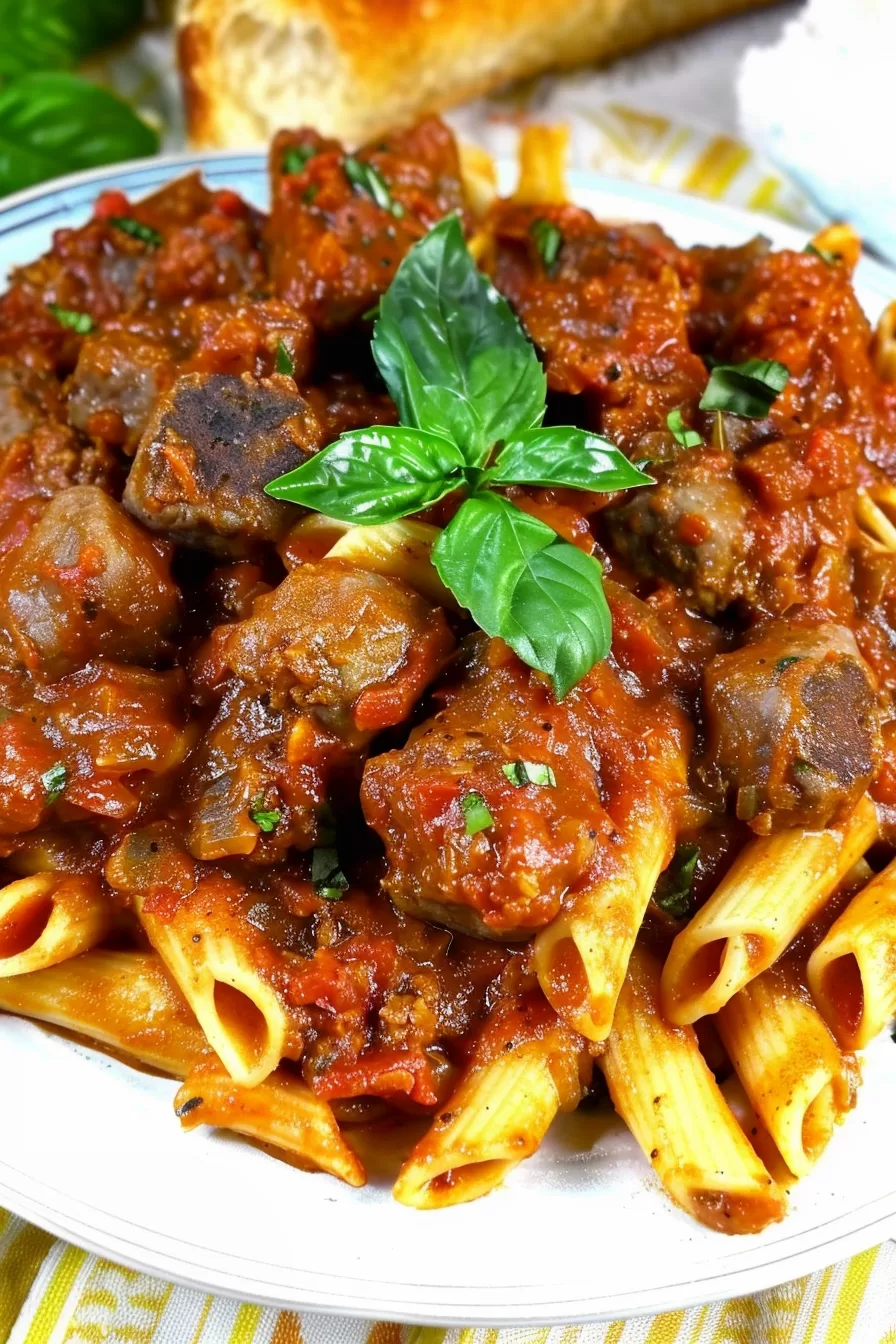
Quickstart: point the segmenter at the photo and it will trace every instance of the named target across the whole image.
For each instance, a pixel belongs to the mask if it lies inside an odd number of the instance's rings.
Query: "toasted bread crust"
[[[648,42],[734,12],[759,6],[768,0],[180,0],[178,52],[191,142],[197,146],[220,147],[263,142],[280,125],[308,124],[353,143],[511,81],[548,70],[607,60]]]

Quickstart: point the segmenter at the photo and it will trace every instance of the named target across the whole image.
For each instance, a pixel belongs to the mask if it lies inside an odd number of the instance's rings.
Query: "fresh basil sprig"
[[[712,370],[709,381],[699,404],[700,409],[726,412],[740,417],[760,419],[766,416],[772,404],[789,379],[789,372],[785,365],[775,360],[750,359],[737,365],[716,364]]]
[[[141,120],[127,103],[113,93],[70,74],[42,72],[24,75],[0,90],[0,195],[33,185],[48,178],[107,163],[151,155],[158,150],[158,134]]]
[[[486,633],[503,638],[525,663],[548,674],[560,699],[610,650],[611,626],[599,562],[491,489],[503,485],[564,486],[601,493],[653,482],[608,440],[573,426],[542,427],[547,383],[534,349],[509,307],[472,260],[457,216],[445,218],[409,251],[381,302],[373,338],[373,355],[399,411],[402,424],[350,431],[298,468],[268,484],[268,493],[348,522],[375,524],[421,511],[454,490],[469,494],[432,549],[438,575]]]

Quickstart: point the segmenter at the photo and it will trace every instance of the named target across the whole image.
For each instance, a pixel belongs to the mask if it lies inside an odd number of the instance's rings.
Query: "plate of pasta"
[[[863,258],[854,232],[834,224],[810,241],[787,227],[661,191],[563,172],[563,132],[538,126],[522,134],[519,165],[494,165],[433,118],[353,152],[306,129],[278,133],[269,153],[181,156],[79,176],[10,200],[0,223],[0,554],[0,1202],[71,1240],[165,1277],[274,1304],[426,1323],[578,1322],[681,1307],[773,1285],[886,1239],[896,1229],[896,1055],[888,1030],[896,1003],[896,276]]]

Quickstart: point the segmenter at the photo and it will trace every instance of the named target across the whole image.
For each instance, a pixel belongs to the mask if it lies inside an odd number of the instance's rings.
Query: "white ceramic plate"
[[[709,1232],[675,1209],[661,1192],[640,1153],[620,1124],[594,1111],[560,1118],[540,1153],[513,1173],[503,1188],[480,1202],[436,1213],[412,1212],[391,1200],[388,1169],[358,1192],[324,1176],[300,1173],[229,1135],[202,1130],[182,1136],[170,1109],[175,1084],[136,1071],[26,1022],[0,1014],[0,1203],[73,1242],[163,1277],[271,1304],[413,1322],[511,1324],[613,1319],[746,1294],[796,1277],[896,1235],[896,1045],[885,1035],[868,1051],[859,1108],[835,1137],[815,1172],[797,1187],[786,1222],[755,1237],[729,1238]],[[66,180],[16,198],[0,210],[0,269],[30,259],[46,247],[51,229],[83,220],[99,187],[113,184],[136,196],[158,185],[186,165],[202,165],[213,184],[233,186],[262,203],[266,186],[260,155],[229,155],[151,161]],[[655,189],[581,175],[573,183],[575,199],[605,218],[659,221],[680,243],[736,244],[761,229],[777,246],[804,245],[803,235],[770,220]],[[896,274],[864,261],[857,277],[860,296],[872,319],[896,292]]]

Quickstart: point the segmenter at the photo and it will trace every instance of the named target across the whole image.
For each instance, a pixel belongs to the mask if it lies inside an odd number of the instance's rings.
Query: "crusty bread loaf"
[[[197,146],[228,146],[264,143],[279,126],[306,124],[353,144],[512,80],[552,69],[608,59],[650,41],[736,11],[758,6],[767,0],[180,0],[178,46],[190,137]]]

